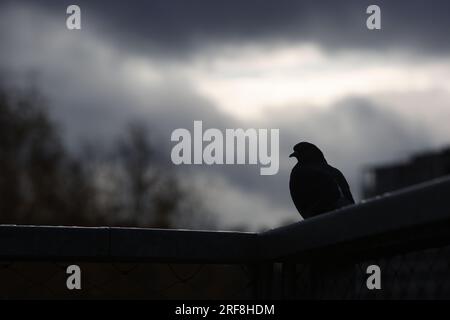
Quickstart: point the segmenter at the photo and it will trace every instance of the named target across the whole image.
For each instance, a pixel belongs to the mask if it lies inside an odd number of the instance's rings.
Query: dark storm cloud
[[[286,41],[311,41],[330,48],[342,49],[350,47],[376,49],[382,49],[388,47],[400,47],[422,51],[432,51],[438,53],[449,48],[447,36],[450,25],[450,2],[446,0],[404,0],[388,1],[348,0],[344,1],[328,0],[227,0],[166,0],[132,1],[126,3],[122,1],[107,1],[79,0],[74,2],[82,7],[84,29],[93,28],[115,41],[124,50],[153,50],[164,54],[183,55],[201,48],[229,42]],[[367,17],[365,10],[369,4],[378,4],[382,10],[382,31],[368,31],[365,22]],[[64,16],[66,7],[75,1],[45,0],[40,2],[28,1],[28,3],[53,11]]]

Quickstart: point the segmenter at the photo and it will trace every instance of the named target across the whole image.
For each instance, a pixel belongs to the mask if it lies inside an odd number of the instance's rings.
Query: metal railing
[[[429,298],[450,298],[450,178],[442,178],[304,221],[287,226],[260,233],[228,232],[101,227],[97,228],[0,225],[0,298],[136,298],[167,299],[179,298],[220,299],[279,298],[292,299]],[[66,267],[71,264],[78,264],[82,271],[82,290],[68,290],[66,286]],[[382,290],[369,290],[366,285],[366,267],[374,263],[381,268]]]

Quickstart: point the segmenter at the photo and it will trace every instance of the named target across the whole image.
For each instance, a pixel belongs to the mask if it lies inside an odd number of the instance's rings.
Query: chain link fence
[[[368,259],[357,259],[345,257],[335,260],[321,259],[312,261],[254,264],[193,264],[157,263],[63,262],[0,261],[0,299],[187,299],[241,299],[264,298],[305,299],[450,299],[450,246],[440,247]],[[81,268],[82,290],[69,290],[66,284],[68,278],[67,267],[74,264]],[[371,265],[379,266],[381,273],[381,290],[369,290],[366,283],[369,276],[366,268]]]
[[[0,299],[7,299],[149,299],[247,299],[253,297],[255,277],[251,267],[246,265],[190,264],[134,263],[89,263],[29,262],[18,261],[12,262],[2,261],[0,265]],[[69,276],[66,272],[70,264],[77,264],[81,270],[81,290],[69,290],[66,283]]]
[[[405,253],[369,259],[349,259],[345,257],[335,260],[320,259],[319,261],[307,263],[300,263],[286,262],[276,271],[284,274],[282,296],[288,299],[385,299],[389,300],[408,299],[450,299],[450,245]],[[380,289],[369,289],[367,282],[372,272],[367,268],[373,265],[378,266],[380,271]]]

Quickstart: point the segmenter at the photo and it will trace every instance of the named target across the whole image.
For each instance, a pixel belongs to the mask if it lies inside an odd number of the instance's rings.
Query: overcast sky
[[[342,170],[350,182],[353,193],[359,198],[361,185],[361,172],[366,166],[405,159],[414,152],[439,148],[449,143],[450,62],[448,34],[450,27],[450,1],[421,1],[260,1],[256,0],[224,1],[169,1],[75,1],[82,9],[82,31],[68,31],[65,26],[66,8],[74,1],[2,1],[0,5],[0,69],[11,83],[20,85],[35,81],[51,103],[53,115],[61,125],[67,143],[71,146],[84,139],[109,140],[128,122],[134,119],[144,121],[161,139],[159,148],[162,157],[170,162],[170,134],[174,128],[192,128],[194,120],[203,120],[205,128],[280,128],[280,172],[274,176],[260,176],[257,166],[175,167],[179,173],[193,175],[192,182],[201,187],[206,202],[216,213],[223,229],[245,224],[254,229],[278,226],[288,220],[298,220],[299,216],[291,202],[288,187],[289,174],[295,160],[287,158],[293,145],[303,139],[317,144],[324,152],[329,162]],[[366,9],[371,3],[381,6],[382,30],[370,32],[366,27]]]

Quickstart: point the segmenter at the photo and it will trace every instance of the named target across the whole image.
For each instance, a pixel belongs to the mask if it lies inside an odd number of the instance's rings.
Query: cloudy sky
[[[305,139],[320,146],[331,164],[341,169],[348,178],[356,198],[360,199],[361,171],[368,166],[405,159],[414,152],[441,148],[449,143],[450,93],[450,44],[448,40],[450,1],[435,1],[352,1],[252,0],[204,1],[191,0],[105,1],[4,1],[0,2],[0,72],[13,85],[25,85],[35,82],[48,99],[68,145],[76,148],[78,141],[93,139],[99,141],[111,139],[132,119],[141,119],[159,138],[159,153],[170,162],[171,131],[177,128],[192,129],[194,120],[203,120],[204,128],[280,128],[280,172],[274,176],[260,176],[258,166],[173,167],[181,174],[187,175],[202,191],[206,203],[216,213],[221,228],[232,229],[239,224],[254,229],[273,227],[300,219],[289,197],[288,180],[294,160],[288,158],[292,145]],[[66,28],[66,7],[74,2],[82,8],[82,29],[71,31]],[[372,3],[381,7],[382,30],[371,31],[366,28],[366,9]]]

